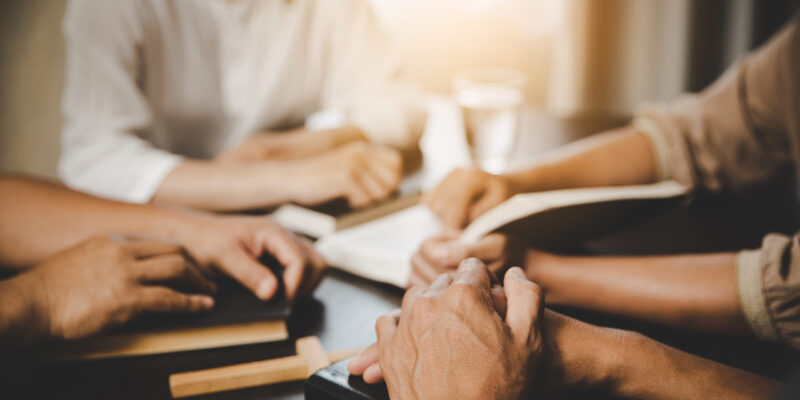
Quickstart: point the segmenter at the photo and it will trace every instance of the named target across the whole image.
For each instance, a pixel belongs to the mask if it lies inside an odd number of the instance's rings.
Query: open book
[[[650,185],[586,188],[519,194],[514,196],[473,221],[463,232],[461,240],[472,243],[492,232],[501,232],[515,235],[534,247],[556,249],[617,227],[627,222],[638,213],[661,205],[674,204],[687,193],[687,188],[671,180]],[[369,279],[402,287],[407,286],[411,258],[425,239],[438,233],[441,227],[437,218],[422,204],[321,238],[314,246],[332,266]]]

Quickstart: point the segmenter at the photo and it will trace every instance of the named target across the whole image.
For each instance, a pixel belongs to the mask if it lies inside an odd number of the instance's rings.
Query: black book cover
[[[241,284],[227,277],[216,280],[218,291],[214,296],[215,304],[213,309],[207,312],[192,314],[151,314],[142,316],[114,331],[120,334],[135,333],[176,328],[188,328],[271,320],[286,320],[289,316],[290,310],[282,284],[273,299],[266,301],[261,300]],[[269,267],[277,277],[279,282],[282,282],[282,268],[278,266],[277,261],[269,255],[260,259],[261,263]]]
[[[360,376],[351,376],[347,369],[347,364],[350,359],[346,359],[318,371],[307,380],[305,386],[305,396],[306,400],[388,400],[389,398],[385,384],[382,383],[373,385],[365,383]]]

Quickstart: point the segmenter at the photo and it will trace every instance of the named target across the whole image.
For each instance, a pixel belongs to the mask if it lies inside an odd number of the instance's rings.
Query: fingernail
[[[274,279],[266,278],[261,281],[258,287],[256,295],[261,299],[264,300],[271,298],[274,293],[276,287],[276,283]]]
[[[214,304],[214,300],[212,297],[208,296],[198,296],[200,301],[200,303],[203,309],[209,309],[213,308]]]
[[[464,260],[460,263],[459,268],[459,272],[482,268],[484,264],[478,259],[473,257]]]

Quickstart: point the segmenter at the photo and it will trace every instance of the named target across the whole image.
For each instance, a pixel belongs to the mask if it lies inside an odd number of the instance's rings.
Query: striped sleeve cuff
[[[633,124],[636,129],[643,134],[648,141],[656,159],[657,175],[657,181],[663,181],[671,178],[669,148],[666,140],[658,125],[649,119],[641,117],[634,119]]]
[[[737,287],[740,301],[746,320],[755,334],[760,338],[773,341],[777,341],[778,337],[767,308],[763,291],[763,280],[761,264],[761,250],[746,250],[741,252],[737,255],[736,262],[736,271]]]

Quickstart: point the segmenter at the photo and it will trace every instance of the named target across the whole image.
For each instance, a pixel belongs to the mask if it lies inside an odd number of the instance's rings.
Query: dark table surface
[[[374,322],[378,316],[399,306],[403,294],[400,289],[367,281],[335,270],[329,270],[311,299],[296,304],[289,322],[290,340],[283,342],[163,355],[61,364],[41,364],[30,358],[0,360],[0,398],[163,399],[169,399],[168,376],[173,373],[262,360],[294,354],[294,339],[309,335],[318,336],[327,350],[343,350],[363,347],[375,341]],[[773,203],[755,208],[749,199],[721,204],[713,201],[667,211],[633,223],[629,227],[589,243],[591,251],[607,253],[662,253],[730,250],[757,245],[762,232],[796,230],[796,218],[790,223],[785,213]],[[679,348],[735,366],[779,378],[785,375],[794,361],[798,360],[798,353],[781,346],[759,343],[751,339],[670,331],[629,321],[567,310],[560,310],[594,323],[634,329]],[[535,112],[530,113],[521,140],[530,155],[538,153],[593,132],[623,123],[626,119],[597,116],[582,116],[565,119],[552,118]],[[299,399],[303,397],[303,381],[215,394],[197,398],[254,399]],[[788,209],[797,209],[787,192],[779,190],[773,198],[785,198]]]

